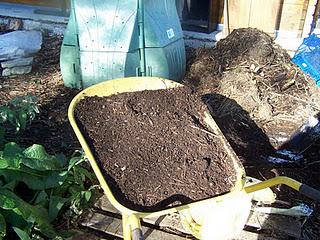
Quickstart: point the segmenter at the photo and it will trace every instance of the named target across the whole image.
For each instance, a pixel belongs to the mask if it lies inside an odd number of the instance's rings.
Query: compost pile
[[[235,30],[226,38],[218,42],[215,48],[202,48],[191,52],[185,83],[197,89],[199,93],[205,95],[206,100],[215,119],[236,152],[244,162],[264,158],[277,148],[302,124],[309,118],[320,111],[320,94],[313,79],[309,78],[290,61],[290,57],[285,50],[273,42],[270,36],[256,29],[247,28]]]
[[[75,116],[81,129],[95,156],[104,172],[107,182],[116,198],[125,206],[140,210],[157,210],[169,205],[183,204],[210,197],[227,192],[234,186],[236,177],[233,161],[227,153],[219,136],[202,120],[207,107],[202,103],[201,99],[187,87],[173,89],[137,92],[133,93],[124,93],[107,97],[87,97],[80,101],[75,110]]]

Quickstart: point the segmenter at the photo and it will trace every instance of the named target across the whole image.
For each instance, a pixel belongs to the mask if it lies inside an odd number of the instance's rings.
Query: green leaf
[[[49,202],[49,220],[52,221],[57,217],[59,212],[63,206],[68,200],[68,198],[64,198],[59,196],[51,196]]]
[[[83,195],[84,195],[84,198],[87,203],[90,201],[92,195],[91,191],[85,191]]]
[[[0,128],[0,151],[2,149],[5,142],[5,131],[3,127],[1,125]]]
[[[6,222],[4,217],[1,213],[0,216],[0,236],[3,237],[6,235]]]
[[[22,158],[22,162],[24,165],[36,170],[44,171],[47,170],[60,170],[66,167],[67,164],[67,160],[65,156],[61,154],[56,156],[50,155],[46,152],[43,146],[36,144],[35,144],[23,151],[24,158]]]
[[[93,181],[95,175],[94,174],[90,172],[86,169],[82,167],[78,167],[77,169],[80,174],[82,174],[82,176],[87,178],[91,181]]]
[[[26,228],[28,225],[28,223],[23,219],[21,215],[18,214],[11,210],[6,210],[0,209],[1,211],[1,213],[4,217],[6,221],[7,225],[10,225],[21,228],[22,229]]]
[[[26,128],[27,120],[27,115],[26,113],[21,111],[22,112],[19,112],[18,116],[18,120],[20,124],[21,128],[21,129],[25,129]]]
[[[0,175],[4,176],[4,177],[7,182],[16,181],[24,182],[30,188],[36,190],[41,190],[60,186],[66,180],[67,171],[60,171],[65,167],[66,169],[66,158],[62,155],[53,156],[46,153],[43,147],[39,145],[34,145],[24,150],[15,143],[9,143],[5,145],[4,151],[0,152]]]
[[[23,166],[19,168],[14,168],[0,169],[0,176],[3,176],[7,182],[16,181],[20,182],[24,182],[30,189],[35,190],[43,190],[57,187],[63,184],[67,176],[67,171],[37,171]]]
[[[24,231],[16,227],[13,227],[13,228],[15,232],[21,240],[31,240],[31,239],[28,234],[29,233],[27,233]]]
[[[82,157],[76,156],[78,157],[72,157],[69,162],[68,171],[69,171],[77,165],[84,161]]]
[[[3,158],[3,154],[4,153],[0,152],[0,169],[4,169],[8,167],[9,165],[8,161],[7,160]]]
[[[3,186],[1,187],[8,189],[12,191],[14,191],[15,187],[17,186],[17,182],[15,181],[11,181],[9,182]]]
[[[13,211],[15,213],[21,216],[26,222],[31,223],[35,223],[37,228],[47,237],[53,237],[57,235],[50,223],[47,211],[42,207],[37,205],[35,206],[29,204],[20,198],[12,192],[6,189],[0,189],[0,208]]]
[[[47,201],[48,203],[49,198],[47,193],[45,193],[47,192],[43,190],[41,191],[40,191],[36,197],[35,201],[34,199],[34,204],[37,205],[39,204],[43,206],[46,205]]]
[[[15,143],[11,142],[6,144],[3,152],[1,153],[0,154],[0,161],[4,161],[11,167],[18,168],[20,164],[22,156],[23,156],[23,149],[19,147],[19,145]]]

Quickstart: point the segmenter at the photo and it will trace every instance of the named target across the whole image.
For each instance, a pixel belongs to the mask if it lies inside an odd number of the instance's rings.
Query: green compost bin
[[[112,1],[98,0],[72,0],[70,19],[65,34],[61,51],[60,60],[61,70],[65,86],[76,88],[84,88],[106,80],[125,77],[140,76],[154,76],[179,81],[184,77],[186,65],[186,59],[183,35],[174,0],[116,0]]]

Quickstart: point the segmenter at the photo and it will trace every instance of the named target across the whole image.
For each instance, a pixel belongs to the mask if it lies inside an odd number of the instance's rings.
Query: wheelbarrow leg
[[[143,236],[140,223],[140,219],[135,215],[127,215],[123,214],[122,217],[123,232],[123,236],[124,240],[143,240]]]
[[[124,214],[122,214],[122,220],[123,236],[124,240],[131,240],[131,229],[129,221],[129,216]]]

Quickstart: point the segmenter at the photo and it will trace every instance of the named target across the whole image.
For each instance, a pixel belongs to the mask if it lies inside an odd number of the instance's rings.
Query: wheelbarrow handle
[[[299,192],[304,195],[314,200],[315,200],[320,203],[320,191],[313,188],[305,184],[302,184],[300,188],[299,187]]]
[[[295,180],[288,177],[283,176],[279,176],[262,182],[245,187],[244,189],[247,193],[251,193],[257,191],[270,187],[282,184],[294,189],[304,195],[320,203],[320,191],[313,188],[305,184],[303,184]]]

